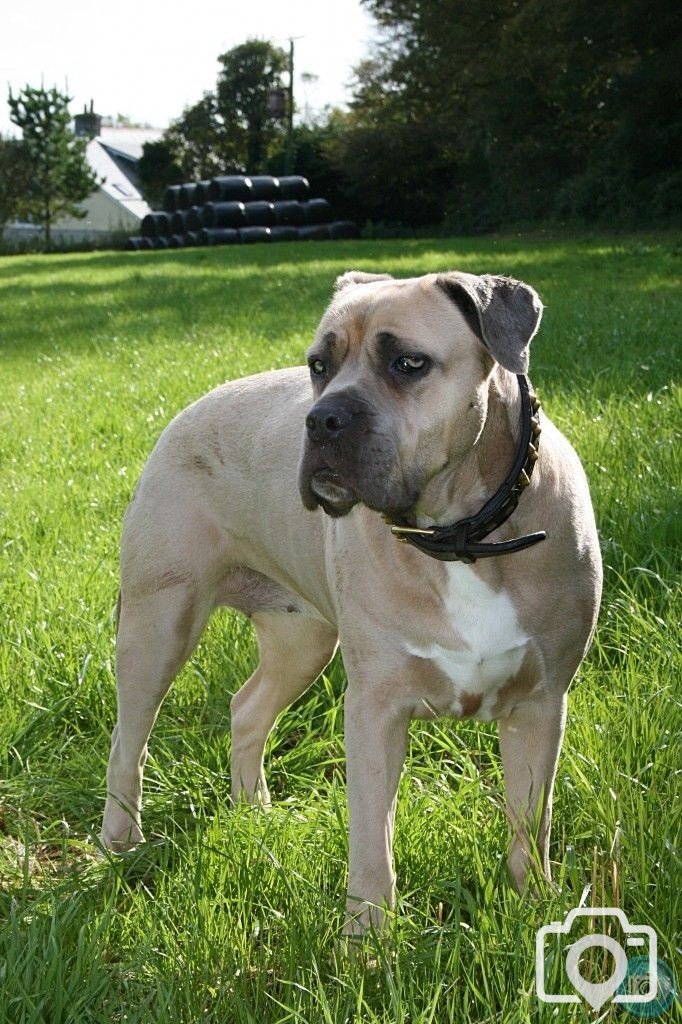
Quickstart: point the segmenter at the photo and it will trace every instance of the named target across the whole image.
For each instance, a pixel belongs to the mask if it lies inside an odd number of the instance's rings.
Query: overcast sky
[[[357,0],[186,0],[120,0],[107,4],[94,0],[25,0],[22,4],[4,3],[0,26],[0,76],[4,80],[0,106],[0,133],[14,132],[6,102],[6,84],[15,91],[25,84],[68,87],[74,114],[93,98],[97,113],[114,116],[119,113],[156,127],[164,127],[186,107],[199,99],[203,92],[216,87],[217,55],[251,37],[266,38],[286,48],[288,37],[296,36],[296,99],[299,109],[307,103],[313,108],[346,103],[352,66],[365,55],[374,33],[373,22]],[[319,76],[315,84],[306,84],[299,78],[303,72]]]

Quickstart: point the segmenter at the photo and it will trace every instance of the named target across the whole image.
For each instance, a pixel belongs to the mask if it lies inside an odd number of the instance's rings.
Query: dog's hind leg
[[[118,717],[113,733],[107,776],[107,798],[100,840],[104,848],[121,852],[143,840],[140,821],[143,771],[147,755],[147,741],[161,704],[174,678],[194,648],[212,608],[209,599],[187,580],[182,580],[151,593],[132,595],[123,590],[118,628],[116,662]]]
[[[232,799],[268,804],[269,800],[263,765],[265,743],[278,715],[311,685],[333,656],[337,641],[336,631],[329,625],[301,615],[276,612],[256,612],[253,616],[259,647],[260,661],[256,670],[231,700],[232,726]]]

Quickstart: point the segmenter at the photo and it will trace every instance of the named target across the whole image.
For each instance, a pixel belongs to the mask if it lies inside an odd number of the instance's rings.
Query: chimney
[[[74,128],[76,136],[81,137],[94,138],[100,134],[102,117],[94,112],[94,101],[91,100],[89,111],[86,105],[82,113],[76,115],[74,119]]]

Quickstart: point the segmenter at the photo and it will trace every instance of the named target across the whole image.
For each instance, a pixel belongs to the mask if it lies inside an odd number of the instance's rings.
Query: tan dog
[[[309,366],[263,374],[221,386],[182,412],[162,433],[125,517],[117,659],[119,714],[112,741],[102,843],[119,851],[140,841],[141,782],[149,735],[164,696],[216,607],[228,604],[252,617],[260,649],[260,666],[232,699],[232,797],[269,801],[263,768],[263,745],[279,713],[305,691],[331,659],[339,637],[347,676],[345,731],[350,818],[348,933],[383,922],[383,908],[393,906],[392,838],[396,791],[404,759],[410,719],[445,715],[498,721],[512,835],[509,864],[516,885],[522,889],[535,856],[547,877],[552,791],[565,722],[566,693],[592,636],[600,600],[601,562],[588,488],[580,462],[568,442],[522,391],[530,341],[539,324],[542,306],[533,289],[510,279],[454,273],[406,280],[350,272],[341,278],[309,354]],[[437,546],[438,535],[427,531],[476,515],[508,476],[527,427],[533,440],[511,490],[519,504],[479,549],[543,529],[548,536],[521,539],[523,549],[465,561],[473,550],[458,527],[454,544],[463,562],[445,545],[435,556],[399,539]]]

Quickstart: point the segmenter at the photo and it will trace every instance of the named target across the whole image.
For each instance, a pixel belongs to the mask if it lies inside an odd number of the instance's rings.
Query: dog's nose
[[[338,399],[319,402],[306,417],[306,424],[308,436],[311,441],[320,442],[335,440],[345,430],[350,426],[353,418],[353,412],[347,403]]]

